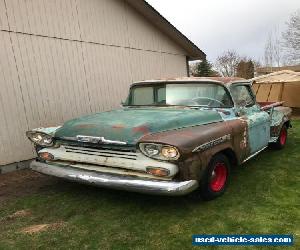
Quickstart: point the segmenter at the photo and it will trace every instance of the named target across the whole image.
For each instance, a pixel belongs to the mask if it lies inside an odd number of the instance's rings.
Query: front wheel
[[[211,160],[207,168],[201,181],[200,188],[200,193],[201,197],[205,200],[211,200],[216,198],[222,195],[225,191],[228,184],[228,181],[230,173],[230,164],[228,159],[225,155],[221,154],[216,154]]]

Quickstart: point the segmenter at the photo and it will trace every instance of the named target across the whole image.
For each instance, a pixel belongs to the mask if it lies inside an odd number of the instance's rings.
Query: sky
[[[248,56],[252,58],[263,62],[263,58],[265,43],[270,32],[281,35],[282,30],[286,29],[286,21],[288,21],[290,15],[300,8],[300,0],[146,0],[179,30],[207,54],[207,59],[213,62],[221,54],[227,50],[235,50],[242,56]]]

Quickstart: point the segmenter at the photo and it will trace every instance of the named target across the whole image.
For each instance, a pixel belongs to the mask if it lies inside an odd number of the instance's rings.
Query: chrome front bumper
[[[30,163],[30,168],[34,171],[44,174],[58,177],[70,180],[71,181],[79,182],[102,187],[127,191],[159,195],[176,196],[186,195],[191,192],[198,188],[198,182],[195,180],[185,181],[181,182],[143,179],[136,177],[126,176],[95,172],[81,169],[77,169],[74,167],[65,167],[53,165],[36,161]]]

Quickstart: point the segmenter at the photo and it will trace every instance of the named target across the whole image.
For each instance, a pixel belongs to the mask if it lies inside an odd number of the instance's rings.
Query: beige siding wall
[[[34,154],[31,145],[25,137],[25,131],[32,128],[44,126],[53,126],[61,124],[68,119],[89,113],[112,109],[118,106],[121,100],[125,100],[129,84],[134,81],[152,78],[181,76],[186,74],[186,61],[185,52],[129,6],[121,0],[0,0],[0,129],[0,165],[26,160],[32,158]]]

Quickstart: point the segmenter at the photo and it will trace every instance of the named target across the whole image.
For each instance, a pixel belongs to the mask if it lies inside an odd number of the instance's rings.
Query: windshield
[[[131,88],[130,94],[128,99],[125,105],[132,106],[175,106],[206,107],[214,107],[219,108],[232,107],[233,105],[230,97],[228,93],[222,85],[211,83],[184,83],[176,84],[151,85],[143,86],[138,86]]]

